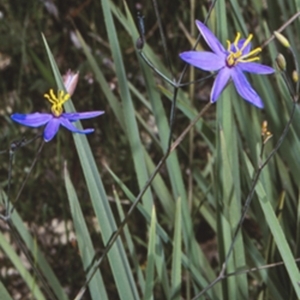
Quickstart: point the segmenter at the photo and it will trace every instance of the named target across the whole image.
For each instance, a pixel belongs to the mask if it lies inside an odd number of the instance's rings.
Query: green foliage
[[[19,291],[23,298],[52,299],[293,299],[300,298],[300,273],[295,261],[300,255],[299,156],[300,118],[298,106],[294,106],[291,98],[298,94],[298,84],[286,85],[298,59],[300,28],[298,20],[286,25],[283,34],[288,38],[293,51],[285,50],[277,41],[267,39],[295,14],[300,6],[300,1],[267,1],[217,0],[211,12],[208,2],[169,1],[145,5],[140,12],[145,15],[146,39],[142,50],[136,49],[136,42],[140,35],[137,25],[135,1],[100,0],[96,1],[39,2],[30,0],[25,6],[18,0],[15,5],[5,0],[0,6],[3,17],[0,21],[0,30],[3,41],[0,46],[1,147],[1,201],[4,215],[7,202],[15,207],[10,219],[2,214],[1,227],[9,230],[0,234],[1,264],[0,299],[14,299]],[[287,60],[287,73],[268,76],[250,76],[250,81],[265,103],[265,109],[261,111],[242,100],[230,83],[214,106],[207,107],[212,80],[208,79],[191,85],[178,85],[210,75],[198,70],[187,71],[179,83],[173,79],[180,78],[183,65],[177,54],[192,48],[197,37],[187,34],[195,30],[193,16],[200,20],[208,19],[208,25],[221,41],[232,40],[238,30],[244,37],[253,32],[255,45],[264,44],[260,60],[275,67],[276,55],[281,51]],[[13,112],[47,111],[41,96],[49,86],[64,89],[61,75],[69,68],[80,71],[80,80],[72,99],[65,104],[66,112],[105,110],[105,115],[94,120],[84,121],[96,130],[90,135],[72,135],[62,128],[53,142],[45,144],[41,155],[37,157],[39,138],[8,153],[11,142],[26,137],[28,141],[40,130],[14,125],[8,116]],[[53,221],[63,221],[66,242],[56,242]],[[261,134],[261,124],[266,119],[273,137],[266,142]],[[13,282],[14,278],[8,270],[14,270],[22,286],[17,289]],[[178,142],[169,153],[169,136],[172,128],[172,140]],[[177,106],[173,127],[170,118],[174,102]],[[163,31],[167,47],[165,56],[161,31]],[[183,139],[177,139],[186,128],[190,128]],[[159,29],[156,11],[160,14],[162,25]],[[30,171],[31,162],[38,158],[36,166]],[[200,115],[192,129],[187,126]],[[267,159],[275,148],[275,155]],[[202,49],[207,47],[200,39]],[[295,107],[294,118],[290,117]]]

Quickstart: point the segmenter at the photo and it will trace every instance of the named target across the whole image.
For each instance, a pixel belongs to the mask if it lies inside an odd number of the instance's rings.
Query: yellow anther
[[[230,51],[231,49],[231,43],[228,39],[226,42],[227,42],[227,50]]]
[[[252,35],[251,33],[245,41],[241,49],[239,50],[242,51],[245,49],[245,48],[250,42],[253,37],[253,33]]]
[[[237,34],[233,44],[235,45],[236,49],[238,49],[238,42],[240,39],[241,35],[238,31]]]
[[[229,55],[228,55],[226,60],[229,67],[234,67],[237,63],[242,62],[251,62],[259,60],[259,57],[256,55],[262,51],[261,47],[256,48],[248,53],[244,55],[243,56],[243,52],[245,49],[249,44],[253,37],[253,34],[250,34],[241,47],[242,48],[239,48],[238,43],[240,39],[241,35],[239,32],[238,32],[233,44],[235,48],[235,51],[232,51],[230,41],[227,41]]]
[[[55,95],[53,89],[50,89],[49,94],[44,94],[44,97],[52,104],[51,109],[51,111],[54,116],[59,117],[63,112],[63,105],[70,97],[70,95],[69,94],[64,92],[65,91],[59,91],[57,94],[57,96]]]

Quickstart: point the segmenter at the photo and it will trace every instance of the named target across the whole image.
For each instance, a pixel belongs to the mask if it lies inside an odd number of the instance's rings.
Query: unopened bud
[[[265,145],[272,137],[272,133],[268,130],[268,123],[265,119],[265,121],[263,121],[261,129],[262,140]]]
[[[65,85],[66,90],[70,96],[72,96],[74,92],[78,82],[79,77],[79,73],[77,72],[75,73],[70,70],[68,70],[66,74],[63,77],[64,87]]]
[[[295,69],[292,73],[292,78],[295,83],[297,83],[299,79],[299,75],[297,71]]]
[[[276,62],[278,66],[278,67],[281,71],[285,71],[286,69],[286,61],[284,56],[280,53],[279,53],[276,58]]]
[[[274,31],[274,34],[278,41],[285,47],[290,48],[290,44],[288,40],[285,36],[280,33],[276,31]]]
[[[262,123],[261,130],[261,135],[264,136],[268,130],[268,124],[266,120],[265,119]]]

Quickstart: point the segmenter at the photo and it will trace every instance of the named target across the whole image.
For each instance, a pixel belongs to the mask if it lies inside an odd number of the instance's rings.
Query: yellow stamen
[[[246,40],[244,42],[241,48],[239,48],[238,43],[240,39],[241,35],[239,32],[238,32],[234,41],[233,44],[235,48],[235,51],[232,51],[230,41],[227,41],[227,49],[229,53],[226,60],[229,67],[232,67],[241,62],[251,62],[259,60],[259,57],[256,55],[262,51],[263,50],[259,47],[254,49],[247,54],[243,55],[243,52],[247,46],[248,46],[251,41],[253,37],[253,34],[250,34]]]
[[[234,44],[236,49],[238,49],[238,42],[240,39],[241,35],[238,31],[237,34],[233,44]]]
[[[64,92],[65,91],[59,91],[57,94],[57,96],[55,95],[53,89],[50,89],[49,94],[44,94],[44,97],[52,104],[51,109],[51,111],[54,116],[59,117],[63,112],[63,105],[70,97],[70,95],[69,94]]]
[[[242,51],[245,49],[245,48],[250,42],[253,37],[253,34],[250,34],[244,43],[241,49],[239,50]]]
[[[229,40],[225,41],[227,42],[227,50],[230,51],[231,46],[231,42]]]

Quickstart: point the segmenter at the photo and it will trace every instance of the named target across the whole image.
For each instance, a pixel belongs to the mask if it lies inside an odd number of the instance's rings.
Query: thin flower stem
[[[0,219],[6,221],[11,218],[10,217],[10,192],[11,188],[12,170],[14,157],[17,150],[21,148],[26,146],[37,139],[37,138],[42,137],[40,133],[33,138],[29,140],[27,140],[24,138],[20,139],[22,140],[15,141],[11,144],[9,150],[4,150],[0,152],[3,153],[9,153],[9,166],[8,166],[7,193],[6,191],[7,198],[5,202],[5,213],[4,215],[0,214]]]
[[[175,87],[177,87],[177,83],[171,80],[165,75],[158,70],[145,55],[143,51],[139,51],[139,53],[141,57],[148,66],[159,76],[172,86]]]
[[[172,68],[172,67],[169,56],[168,51],[165,35],[163,29],[162,23],[159,10],[158,7],[157,1],[156,0],[152,0],[152,2],[154,9],[158,25],[161,39],[164,53],[165,59],[169,70],[173,78],[174,78],[174,74]]]
[[[241,275],[268,269],[277,267],[285,264],[284,263],[282,260],[281,262],[279,262],[258,267],[254,267],[249,269],[243,270],[239,270],[239,271],[226,274],[222,274],[222,276],[219,276],[212,282],[207,286],[205,292],[207,291],[219,282],[229,277]],[[193,300],[197,300],[202,295],[199,294],[193,298],[191,299]],[[295,259],[295,262],[300,262],[300,258],[296,258],[298,259]],[[202,293],[204,291],[200,292]]]
[[[294,98],[295,93],[294,88],[292,84],[290,79],[287,76],[286,72],[281,72],[282,76],[283,79],[285,83],[288,88],[291,98]]]
[[[119,226],[117,230],[113,233],[108,241],[104,250],[101,257],[95,262],[94,270],[90,273],[89,277],[78,293],[74,299],[77,300],[81,299],[89,283],[92,279],[98,268],[101,264],[104,259],[107,255],[121,233],[124,227],[127,223],[130,217],[137,205],[138,205],[144,194],[151,184],[154,179],[169,156],[178,146],[186,136],[190,130],[199,120],[206,112],[212,104],[208,103],[203,108],[194,119],[186,128],[181,134],[172,144],[162,158],[151,175],[143,188],[140,192],[131,206],[128,211],[125,217]]]
[[[295,14],[286,22],[278,29],[276,31],[280,33],[281,32],[288,26],[297,19],[300,15],[300,11],[299,11]],[[261,46],[262,49],[270,43],[275,37],[274,33],[269,39],[264,42]]]
[[[202,78],[184,83],[179,83],[171,80],[165,75],[156,68],[147,57],[144,53],[143,51],[139,51],[139,54],[146,64],[160,77],[173,87],[175,88],[179,88],[187,86],[204,81],[215,76],[215,73],[213,73],[209,75]]]
[[[293,48],[290,48],[291,53],[292,53],[295,66],[296,71],[299,76],[299,64],[297,58],[297,57]],[[299,87],[300,81],[298,80],[296,84],[296,88],[295,97],[298,97]],[[293,100],[296,101],[296,99]]]
[[[172,105],[170,115],[169,121],[170,125],[170,132],[168,144],[168,148],[166,152],[168,152],[172,142],[172,134],[174,125],[175,113],[176,113],[177,95],[178,89],[183,86],[192,84],[193,82],[182,84],[181,83],[186,72],[188,67],[188,63],[185,63],[184,67],[181,73],[177,82],[172,80],[167,77],[157,69],[153,65],[145,55],[142,51],[142,49],[141,48],[139,52],[141,57],[154,72],[162,78],[168,83],[172,86],[174,87],[174,92],[172,101]],[[214,0],[211,5],[209,9],[208,13],[204,22],[204,24],[206,24],[217,1],[218,0]],[[197,38],[196,42],[193,48],[192,49],[194,50],[199,42],[201,37],[200,33]],[[141,35],[139,39],[143,42],[144,42],[144,34],[140,32]],[[157,6],[155,2],[157,0],[153,0],[153,4],[155,3],[154,7],[156,10]],[[161,35],[163,36],[163,44],[164,40],[163,31],[161,31]],[[164,49],[164,51],[166,46],[165,44],[163,45]],[[160,29],[161,24],[159,22],[159,24]],[[209,77],[213,76],[214,75],[210,75]],[[157,21],[160,22],[160,19]],[[208,77],[204,78],[207,79]],[[140,21],[140,16],[139,19]],[[199,81],[194,81],[197,82]]]
[[[36,155],[30,167],[29,171],[26,176],[25,180],[23,182],[21,187],[18,192],[18,193],[14,202],[14,204],[18,201],[21,194],[29,178],[34,167],[40,156],[42,150],[45,144],[45,142],[43,139],[40,145]],[[14,207],[13,206],[9,214],[12,214],[14,209]]]
[[[170,121],[169,119],[170,126],[170,130],[168,144],[168,150],[171,146],[172,142],[172,136],[174,125],[174,120],[176,112],[176,104],[177,100],[178,88],[176,87],[175,86],[172,101],[172,103],[170,115]]]
[[[189,64],[185,63],[184,67],[181,73],[177,82],[177,87],[175,87],[176,95],[176,97],[173,97],[173,99],[171,111],[169,120],[170,124],[170,129],[169,142],[168,146],[170,147],[171,146],[172,136],[172,130],[174,126],[175,114],[176,114],[177,98],[177,91],[176,91],[183,80],[183,78],[187,70]],[[204,24],[206,24],[208,20],[217,1],[218,0],[214,0],[211,5],[208,12],[204,22]],[[199,42],[201,37],[201,34],[199,34],[197,38],[196,42],[193,48],[193,50],[195,49]]]
[[[241,270],[240,270],[236,272],[228,273],[225,277],[227,278],[233,276],[241,275],[244,274],[248,274],[250,273],[259,271],[269,269],[280,266],[283,266],[284,264],[284,262],[283,261],[279,262],[265,265],[264,266],[249,268],[251,269]],[[300,258],[298,258],[293,261],[298,262],[300,261]]]
[[[199,83],[215,76],[215,73],[213,73],[211,74],[206,76],[202,78],[195,80],[184,83],[179,84],[178,87],[179,88],[191,85],[192,84]]]

